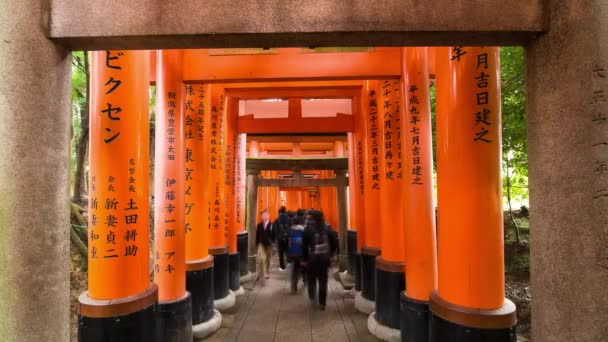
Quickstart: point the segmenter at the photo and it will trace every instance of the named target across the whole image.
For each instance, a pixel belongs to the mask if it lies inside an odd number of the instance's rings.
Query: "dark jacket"
[[[288,237],[289,227],[290,229],[291,223],[289,217],[286,213],[280,213],[278,218],[275,221],[273,226],[274,230],[274,237],[280,241],[284,240],[286,241]]]
[[[262,222],[258,223],[256,231],[256,245],[257,247],[260,243],[261,244],[266,247],[271,246],[275,238],[273,229],[274,230],[272,222],[269,221],[268,226],[266,230],[264,230],[264,223]]]
[[[310,261],[310,250],[314,247],[314,243],[315,233],[324,231],[327,235],[330,249],[330,255],[334,255],[338,248],[338,240],[336,239],[336,235],[332,234],[325,225],[313,225],[308,224],[304,230],[303,243],[303,260],[309,263],[308,267],[312,269],[322,270],[327,269],[330,265],[330,261],[316,263]]]

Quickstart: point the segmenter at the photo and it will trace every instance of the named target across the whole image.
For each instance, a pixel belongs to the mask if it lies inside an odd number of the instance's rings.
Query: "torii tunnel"
[[[186,341],[207,336],[219,327],[221,312],[234,306],[235,296],[242,292],[241,282],[256,276],[255,232],[259,211],[266,208],[274,216],[281,207],[322,209],[329,224],[339,233],[341,281],[345,287],[352,288],[357,309],[370,317],[370,330],[382,339],[410,341],[515,341],[516,314],[514,304],[505,297],[501,169],[501,125],[499,49],[495,47],[449,47],[367,48],[349,52],[314,53],[307,49],[245,50],[231,54],[231,50],[108,50],[91,52],[89,255],[88,291],[79,296],[79,341]],[[437,167],[434,171],[429,88],[432,78],[437,86]],[[156,85],[154,153],[150,153],[149,84]],[[433,196],[433,171],[437,173],[437,213]],[[153,245],[150,249],[149,214],[154,218]],[[148,171],[151,159],[155,166],[151,177]]]

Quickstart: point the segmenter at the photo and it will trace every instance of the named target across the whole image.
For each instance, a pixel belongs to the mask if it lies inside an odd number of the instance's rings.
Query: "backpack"
[[[327,229],[323,228],[319,230],[315,230],[313,239],[313,243],[309,249],[309,257],[311,262],[329,262],[331,257],[330,252],[330,245],[328,233]]]
[[[300,230],[292,229],[289,234],[288,243],[288,255],[292,257],[298,257],[302,255],[303,235],[303,230]]]

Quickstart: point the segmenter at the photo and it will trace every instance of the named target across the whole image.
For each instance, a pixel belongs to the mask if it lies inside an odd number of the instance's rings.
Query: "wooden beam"
[[[238,98],[241,100],[269,99],[274,98],[352,98],[361,95],[362,86],[358,85],[352,85],[350,86],[309,86],[299,87],[295,86],[291,87],[260,87],[238,88],[232,88],[226,85],[225,92],[226,96]]]
[[[348,169],[348,159],[346,158],[307,159],[269,159],[247,158],[246,163],[246,169],[248,173],[255,173],[261,170],[333,170]]]
[[[304,118],[296,119],[284,118],[254,119],[252,115],[238,117],[237,128],[238,133],[257,134],[295,134],[304,133],[308,134],[325,133],[339,133],[352,132],[354,127],[352,115],[347,115],[339,114],[335,117],[321,118]]]
[[[339,135],[274,135],[270,136],[256,135],[247,135],[247,142],[256,141],[259,143],[286,142],[324,142],[347,141],[347,134],[341,134]]]
[[[336,179],[306,179],[308,178],[292,179],[287,178],[281,179],[263,179],[261,177],[258,181],[258,187],[285,187],[289,188],[308,187],[336,187],[340,185],[340,181]]]

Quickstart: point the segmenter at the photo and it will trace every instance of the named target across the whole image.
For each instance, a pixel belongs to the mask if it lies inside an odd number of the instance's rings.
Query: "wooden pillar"
[[[247,227],[249,235],[248,234],[249,254],[249,265],[248,265],[250,272],[256,272],[257,263],[256,244],[256,234],[258,206],[258,171],[247,170],[247,201],[246,205],[247,211]]]
[[[186,174],[185,165],[186,157],[185,134],[184,99],[185,94],[182,79],[182,62],[183,54],[181,50],[157,50],[156,97],[154,199],[154,280],[158,287],[159,299],[158,316],[160,317],[157,330],[162,340],[171,339],[185,341],[192,340],[191,295],[186,291],[186,270],[185,215],[186,209],[185,192]]]
[[[149,133],[148,83],[149,53],[144,51],[99,51],[91,53],[90,152],[89,249],[88,265],[88,291],[79,296],[79,335],[85,340],[92,340],[100,336],[117,336],[128,333],[134,341],[148,341],[153,339],[154,333],[145,327],[154,323],[154,311],[158,297],[157,286],[150,283],[149,270],[149,161],[148,147]],[[100,324],[105,320],[110,320],[110,324]],[[125,324],[124,321],[138,322],[134,324]],[[131,305],[114,304],[118,301]],[[119,316],[127,319],[112,319]]]
[[[242,133],[237,135],[237,147],[235,175],[236,180],[235,189],[235,212],[234,225],[237,232],[237,247],[239,254],[239,267],[241,276],[247,275],[249,271],[248,266],[248,235],[246,227],[246,157],[246,134]]]
[[[362,277],[361,266],[361,247],[365,245],[366,226],[365,221],[366,212],[364,202],[365,196],[365,166],[367,161],[366,113],[368,108],[367,97],[367,96],[355,96],[353,100],[354,130],[352,136],[352,146],[354,162],[354,172],[352,180],[354,185],[350,190],[350,194],[354,199],[355,215],[354,215],[356,231],[355,234],[355,259],[354,286],[356,291],[361,291],[361,281]],[[362,92],[366,92],[365,88]],[[351,179],[349,174],[349,176],[349,182]]]
[[[401,330],[402,342],[428,341],[429,303],[430,294],[437,286],[436,242],[435,229],[435,215],[433,197],[433,155],[430,103],[428,65],[428,47],[403,48],[402,67],[403,71],[402,86],[404,109],[402,113],[403,130],[402,141],[405,168],[403,189],[405,258],[407,265],[405,269],[406,290],[401,298]]]
[[[366,300],[371,302],[375,301],[376,290],[375,283],[375,259],[381,253],[380,246],[379,216],[380,202],[380,146],[379,125],[382,121],[378,105],[378,81],[367,81],[365,90],[366,94],[365,99],[366,106],[365,125],[366,130],[367,156],[364,171],[365,194],[364,199],[365,221],[365,237],[364,244],[361,248],[361,268],[362,272],[361,277],[362,286],[361,296]],[[358,309],[367,313],[371,313],[374,309],[372,304],[372,309],[366,309],[358,306]]]
[[[196,334],[199,330],[196,326],[205,324],[213,317],[214,313],[213,301],[214,297],[213,284],[213,272],[214,266],[213,257],[208,254],[210,234],[209,224],[208,195],[206,183],[209,173],[207,156],[205,150],[205,138],[209,134],[210,114],[208,110],[210,89],[209,85],[201,84],[190,84],[186,86],[185,107],[184,112],[185,116],[186,166],[185,178],[186,182],[185,200],[186,264],[186,288],[191,293],[192,301],[192,323],[195,337],[200,337]]]
[[[457,47],[442,51],[437,57],[438,61],[448,65],[437,69],[438,99],[448,102],[440,105],[437,114],[438,176],[438,204],[440,215],[438,234],[438,289],[430,296],[431,308],[430,341],[444,341],[454,334],[471,334],[476,339],[491,339],[495,341],[512,341],[516,319],[514,303],[504,298],[504,261],[501,164],[501,133],[499,51],[496,47]]]
[[[376,283],[378,287],[376,291],[376,310],[373,317],[380,325],[390,328],[391,333],[397,337],[399,336],[400,318],[400,294],[405,288],[404,270],[403,231],[403,209],[402,196],[404,175],[407,171],[403,164],[403,149],[401,145],[401,137],[403,133],[401,94],[401,86],[399,80],[385,80],[380,82],[378,98],[378,133],[380,144],[379,152],[380,208],[377,219],[380,223],[380,243],[382,254],[376,260]]]
[[[230,97],[226,99],[225,120],[225,134],[224,173],[226,201],[225,202],[225,223],[227,227],[227,243],[229,254],[229,288],[233,291],[238,291],[240,288],[240,275],[239,254],[237,248],[237,236],[238,228],[235,221],[237,216],[237,186],[236,182],[237,176],[236,172],[238,136],[236,130],[238,110],[238,99]]]
[[[336,171],[336,180],[337,184],[336,188],[337,195],[335,204],[338,208],[337,217],[338,226],[336,228],[339,233],[340,251],[339,267],[341,271],[345,271],[348,266],[348,250],[347,237],[348,233],[347,220],[347,196],[346,189],[347,183],[346,174],[346,170],[341,169]]]
[[[227,299],[228,307],[234,306],[229,286],[229,257],[227,241],[228,230],[226,216],[225,165],[224,165],[226,145],[226,107],[223,85],[210,85],[210,117],[209,138],[206,151],[207,153],[209,174],[207,186],[210,215],[210,233],[209,254],[214,255],[214,297],[216,301]]]
[[[357,175],[355,150],[354,133],[348,132],[348,176],[349,176],[348,183],[348,204],[349,202],[348,211],[348,228],[352,231],[356,231],[356,214],[356,203],[355,192]]]

